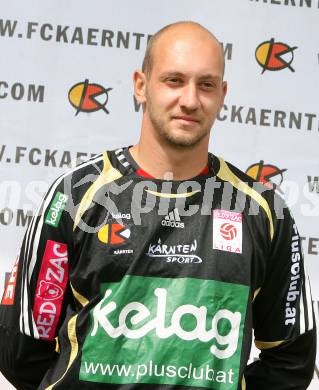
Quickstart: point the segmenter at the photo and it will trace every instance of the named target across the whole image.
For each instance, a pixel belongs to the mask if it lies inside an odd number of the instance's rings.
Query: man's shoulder
[[[261,192],[268,190],[272,190],[271,186],[268,187],[259,181],[250,176],[244,172],[236,166],[219,156],[215,156],[218,161],[218,169],[216,175],[221,179],[232,184],[241,185],[247,185],[250,187],[259,188]]]
[[[106,150],[97,155],[70,168],[61,175],[53,182],[52,186],[63,188],[67,193],[80,194],[85,192],[96,182],[101,182],[106,183],[115,180],[125,174],[125,170],[118,157],[118,150],[124,150],[121,147],[120,149]]]
[[[249,176],[237,167],[221,158],[218,156],[219,164],[219,169],[216,175],[218,177],[224,181],[229,183],[239,191],[253,200],[263,209],[269,217],[272,215],[277,218],[282,219],[284,215],[284,209],[287,209],[287,205],[284,198],[283,193],[281,193],[274,183],[268,182],[263,183]]]
[[[64,185],[68,184],[73,187],[71,188],[76,191],[76,188],[86,183],[93,182],[99,175],[103,170],[103,157],[105,152],[98,154],[91,158],[74,165],[70,167],[61,175],[54,181],[53,185],[60,183]]]
[[[116,149],[112,149],[106,150],[72,167],[65,172],[61,177],[67,178],[72,177],[72,181],[82,180],[86,177],[89,181],[93,181],[110,170],[114,171],[118,171],[124,174],[123,167],[120,160],[121,156],[120,152],[122,152],[124,148],[118,148]]]
[[[66,176],[80,177],[92,171],[99,171],[103,169],[104,155],[110,152],[104,151],[100,153],[95,155],[89,159],[82,161],[71,167],[63,174]]]

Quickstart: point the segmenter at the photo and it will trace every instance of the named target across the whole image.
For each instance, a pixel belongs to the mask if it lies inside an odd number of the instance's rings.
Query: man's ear
[[[223,81],[222,84],[222,96],[219,109],[219,113],[223,108],[224,104],[224,100],[227,93],[228,86],[226,81]]]
[[[146,77],[144,73],[140,71],[136,70],[133,75],[134,89],[134,94],[137,101],[141,104],[147,103],[146,102]]]

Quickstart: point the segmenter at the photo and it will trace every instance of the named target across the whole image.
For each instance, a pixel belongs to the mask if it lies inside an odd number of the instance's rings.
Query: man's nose
[[[188,83],[183,87],[181,91],[181,95],[179,101],[181,107],[188,111],[193,111],[197,109],[198,109],[200,103],[199,100],[197,86],[193,83]]]

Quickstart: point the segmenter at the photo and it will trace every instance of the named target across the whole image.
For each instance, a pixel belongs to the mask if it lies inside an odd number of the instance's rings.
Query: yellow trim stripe
[[[177,193],[173,194],[169,193],[161,193],[146,189],[145,190],[145,191],[155,196],[161,197],[164,198],[186,198],[192,196],[197,193],[201,191],[200,190],[192,191],[194,192],[184,193]]]
[[[261,289],[262,288],[259,288],[254,291],[253,300],[253,302],[259,293]]]
[[[83,296],[78,292],[75,290],[71,283],[70,284],[72,291],[73,295],[76,299],[83,307],[87,305],[89,302],[89,300]]]
[[[244,182],[235,175],[230,169],[225,161],[221,158],[219,158],[220,164],[220,168],[217,176],[223,180],[231,183],[234,187],[243,192],[255,200],[264,210],[269,220],[270,226],[270,233],[271,239],[273,239],[274,233],[274,228],[272,215],[268,204],[266,200],[255,190],[250,187]]]
[[[79,207],[76,214],[74,223],[73,230],[77,227],[85,211],[87,211],[91,204],[96,193],[100,188],[109,183],[123,176],[119,171],[112,166],[110,161],[106,152],[103,152],[103,169],[96,181],[94,181],[85,194],[82,199]]]
[[[244,375],[243,374],[242,381],[242,390],[246,390],[246,383]]]
[[[62,380],[73,363],[78,353],[78,344],[76,334],[76,325],[77,315],[75,315],[69,320],[68,325],[68,335],[70,343],[71,349],[70,357],[68,365],[66,370],[60,379],[58,380],[53,384],[47,387],[45,390],[52,390],[55,385]]]
[[[56,347],[55,348],[55,352],[58,353],[59,353],[60,350],[59,345],[59,341],[58,337],[55,337]]]
[[[280,345],[286,341],[284,340],[271,342],[267,342],[259,341],[255,340],[255,344],[258,349],[262,350],[266,349],[270,349]]]

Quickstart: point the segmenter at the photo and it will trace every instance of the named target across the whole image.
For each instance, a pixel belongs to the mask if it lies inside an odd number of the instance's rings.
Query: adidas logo
[[[178,228],[184,228],[184,223],[182,222],[181,221],[178,209],[176,207],[175,209],[168,213],[168,214],[161,222],[162,226],[166,226]]]

